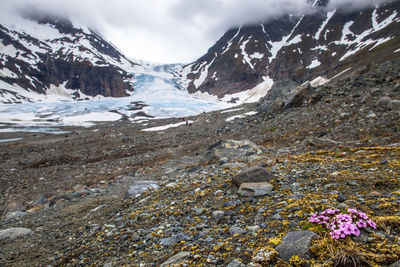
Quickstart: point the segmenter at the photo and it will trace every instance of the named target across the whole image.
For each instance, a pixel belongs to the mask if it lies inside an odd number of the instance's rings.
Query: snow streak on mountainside
[[[43,100],[52,101],[56,100],[89,99],[95,96],[128,96],[133,90],[133,77],[131,70],[135,64],[126,58],[111,44],[106,41],[100,36],[86,27],[79,25],[75,25],[68,20],[31,15],[9,18],[5,17],[0,18],[0,97],[2,101],[10,103]]]
[[[195,62],[184,67],[181,75],[187,79],[186,85],[189,92],[201,92],[216,95],[220,97],[254,88],[268,80],[272,80],[274,85],[265,87],[266,92],[270,89],[270,94],[281,95],[306,82],[325,81],[346,70],[352,70],[363,65],[373,62],[381,62],[400,56],[397,52],[400,47],[400,1],[393,1],[376,7],[363,10],[352,11],[336,9],[327,10],[327,1],[315,1],[313,7],[315,12],[299,17],[288,15],[270,20],[260,25],[245,26],[229,30],[205,55]]]

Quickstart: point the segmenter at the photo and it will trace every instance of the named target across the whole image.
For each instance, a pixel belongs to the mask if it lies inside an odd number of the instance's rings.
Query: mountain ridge
[[[130,72],[135,63],[128,59],[114,46],[98,34],[86,27],[76,26],[68,19],[58,18],[33,14],[26,15],[14,19],[13,23],[0,23],[1,57],[1,70],[0,80],[8,85],[0,91],[3,97],[11,102],[30,99],[24,95],[24,91],[42,94],[48,94],[55,91],[61,92],[73,99],[88,99],[97,95],[118,97],[127,96],[133,91],[133,76]]]
[[[185,66],[181,76],[188,79],[186,86],[189,92],[200,92],[213,94],[221,97],[225,95],[251,89],[260,84],[268,77],[274,81],[276,90],[285,94],[305,82],[310,82],[319,77],[331,78],[349,69],[353,70],[366,64],[385,61],[400,56],[396,51],[400,47],[399,42],[400,25],[399,2],[391,1],[379,7],[368,8],[357,11],[349,11],[341,9],[328,10],[318,7],[325,6],[328,1],[314,3],[317,7],[318,11],[299,17],[286,15],[255,26],[246,26],[230,30],[209,49],[207,53],[194,62]]]

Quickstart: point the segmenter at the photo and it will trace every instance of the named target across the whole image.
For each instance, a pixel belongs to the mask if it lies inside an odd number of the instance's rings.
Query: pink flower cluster
[[[330,230],[330,234],[333,239],[346,238],[344,237],[352,235],[359,236],[360,234],[360,229],[370,227],[376,229],[376,224],[371,220],[370,220],[366,214],[355,209],[348,209],[347,212],[349,213],[342,213],[337,209],[328,209],[318,214],[313,214],[309,220],[310,222],[320,224],[327,229]]]

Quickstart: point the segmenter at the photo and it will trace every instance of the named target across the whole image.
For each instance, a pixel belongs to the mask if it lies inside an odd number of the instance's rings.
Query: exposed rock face
[[[0,81],[6,82],[11,88],[0,87],[0,95],[8,94],[13,96],[8,97],[10,102],[16,102],[24,99],[12,88],[21,88],[43,94],[57,94],[75,99],[84,99],[88,96],[95,96],[99,95],[116,97],[127,96],[129,92],[133,90],[133,76],[129,71],[135,64],[124,57],[116,48],[90,29],[76,27],[68,20],[59,19],[34,15],[30,15],[21,21],[0,24]]]
[[[313,80],[318,77],[333,78],[344,71],[348,71],[373,62],[383,62],[394,57],[400,57],[400,53],[394,52],[400,48],[399,36],[400,30],[400,5],[399,1],[393,1],[376,8],[368,8],[362,11],[358,10],[352,12],[338,9],[330,10],[325,7],[328,1],[319,1],[314,5],[315,12],[305,16],[299,17],[285,15],[258,25],[248,26],[230,30],[203,56],[193,63],[186,66],[183,72],[188,80],[187,87],[190,92],[199,91],[221,96],[251,89],[265,80],[273,80],[274,84],[268,96],[272,99],[284,96],[298,86],[306,82],[322,83],[324,79]],[[270,87],[265,85],[265,94]]]

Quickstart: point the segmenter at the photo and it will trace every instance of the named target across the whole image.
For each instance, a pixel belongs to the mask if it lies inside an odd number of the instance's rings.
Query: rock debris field
[[[2,215],[0,225],[0,266],[283,266],[400,266],[400,156],[399,111],[400,91],[399,62],[392,62],[371,69],[357,72],[345,78],[322,86],[300,88],[290,97],[267,104],[269,100],[255,104],[248,104],[229,112],[205,113],[189,118],[193,123],[159,131],[141,131],[146,128],[179,123],[180,119],[151,120],[147,126],[121,120],[113,123],[98,123],[92,128],[65,128],[68,134],[59,135],[19,133],[21,140],[0,143],[0,210]],[[361,229],[361,233],[333,240],[327,229],[309,221],[310,216],[328,209],[336,209],[344,213],[351,209],[362,211],[376,224],[376,229],[369,227]],[[246,113],[253,114],[227,121],[230,117]],[[0,133],[2,139],[11,138],[11,134]]]

